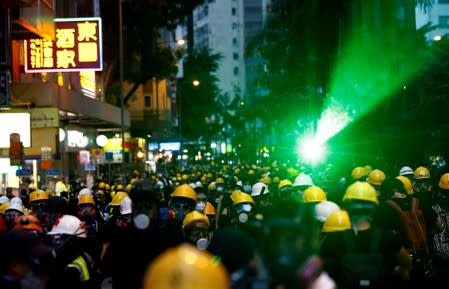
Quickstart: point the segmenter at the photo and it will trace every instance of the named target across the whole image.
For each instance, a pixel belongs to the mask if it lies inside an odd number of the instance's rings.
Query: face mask
[[[200,212],[204,212],[205,206],[206,208],[206,202],[204,201],[198,201],[196,206],[196,210]]]
[[[252,192],[252,188],[251,185],[247,185],[247,184],[243,186],[243,192],[250,194]]]
[[[199,250],[204,250],[208,247],[209,243],[209,230],[207,229],[202,229],[197,228],[193,229],[189,230],[191,231],[186,232],[186,238],[188,242],[196,246]]]
[[[235,206],[235,210],[237,218],[240,223],[246,223],[249,219],[250,215],[252,211],[252,205],[247,203],[248,204],[238,204]]]

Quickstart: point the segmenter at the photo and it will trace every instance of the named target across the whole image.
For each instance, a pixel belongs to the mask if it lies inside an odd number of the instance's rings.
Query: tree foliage
[[[160,43],[159,38],[159,28],[174,29],[179,23],[183,22],[188,14],[191,13],[195,6],[203,2],[200,0],[191,0],[187,1],[179,0],[128,0],[122,2],[123,35],[124,55],[124,80],[134,83],[134,87],[129,93],[130,95],[125,97],[125,101],[128,99],[138,86],[154,77],[158,79],[162,79],[177,71],[176,60],[171,50],[167,47],[167,43]],[[119,52],[118,1],[113,1],[103,0],[101,8],[105,25],[104,32],[105,46],[105,53],[104,58],[108,69],[112,71],[110,79],[106,85],[114,86],[119,76]]]
[[[180,115],[181,120],[180,127],[183,138],[187,139],[196,140],[201,136],[209,138],[219,130],[222,124],[219,117],[222,113],[222,109],[217,98],[219,95],[219,90],[217,85],[218,79],[214,73],[217,71],[222,56],[218,54],[214,54],[207,50],[196,51],[186,56],[184,63],[184,76],[180,81],[179,89]],[[196,87],[193,83],[196,79],[199,83]]]

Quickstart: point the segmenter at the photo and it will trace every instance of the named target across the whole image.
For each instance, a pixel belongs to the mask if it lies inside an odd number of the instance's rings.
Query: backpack
[[[408,248],[411,252],[413,254],[417,256],[427,256],[429,252],[427,244],[427,229],[424,217],[422,212],[419,208],[418,199],[412,197],[411,209],[407,211],[403,210],[397,203],[392,200],[387,200],[386,203],[392,208],[397,211],[401,219],[401,223],[403,232],[409,243]]]
[[[385,288],[385,280],[386,276],[385,273],[384,256],[379,252],[381,232],[377,229],[373,229],[368,250],[363,251],[355,250],[355,248],[353,236],[345,235],[344,240],[346,251],[341,258],[341,270],[339,287],[351,289],[356,288]]]

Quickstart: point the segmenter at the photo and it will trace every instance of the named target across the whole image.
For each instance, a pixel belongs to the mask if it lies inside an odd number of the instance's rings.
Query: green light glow
[[[352,122],[356,121],[379,105],[387,98],[404,87],[404,83],[414,76],[423,65],[423,62],[415,50],[406,48],[411,42],[409,37],[399,35],[395,38],[391,35],[397,35],[398,31],[377,31],[377,35],[382,34],[393,38],[394,44],[387,47],[382,38],[368,31],[359,31],[359,33],[354,32],[353,36],[346,46],[342,49],[333,71],[329,93],[324,100],[321,116],[317,124],[316,140],[320,143],[324,143],[337,134]],[[361,28],[368,25],[360,25]]]
[[[318,163],[322,161],[326,156],[327,150],[324,144],[312,136],[307,137],[299,139],[298,147],[298,151],[300,158],[304,160],[305,162],[313,165]]]

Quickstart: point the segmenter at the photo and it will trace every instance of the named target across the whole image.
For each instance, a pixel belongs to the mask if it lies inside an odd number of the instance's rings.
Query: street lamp
[[[192,84],[196,87],[200,85],[200,82],[197,80],[193,80]]]

